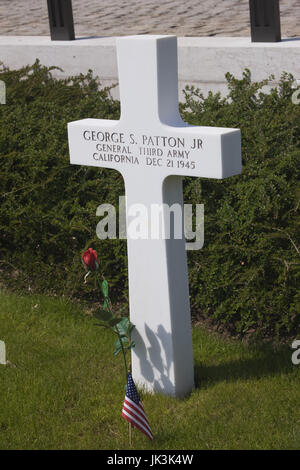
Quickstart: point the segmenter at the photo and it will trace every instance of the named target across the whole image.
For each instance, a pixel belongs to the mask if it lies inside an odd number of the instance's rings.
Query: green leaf
[[[101,287],[103,295],[104,295],[105,299],[107,299],[108,295],[108,282],[105,280],[103,280]]]
[[[106,322],[110,321],[112,319],[112,315],[109,311],[100,309],[96,309],[98,310],[92,315],[99,320]]]
[[[135,327],[135,325],[133,323],[129,322],[129,335],[131,338],[131,333]]]
[[[121,350],[122,352],[122,345],[123,345],[124,350],[125,349],[127,348],[126,344],[130,342],[129,341],[127,337],[122,337],[121,340],[118,338],[115,342],[114,344],[115,350],[113,353],[115,355],[117,355]],[[121,342],[123,344],[121,345]]]
[[[116,325],[116,327],[121,337],[127,335],[129,323],[129,319],[127,317],[123,317],[121,321]]]
[[[115,340],[114,345],[115,348],[121,347],[121,343],[122,341],[123,346],[127,347],[126,346],[126,344],[130,342],[129,341],[127,337],[122,337],[120,343],[120,339],[118,338]]]
[[[105,310],[109,310],[109,300],[106,298],[104,301],[103,305],[103,309]]]
[[[131,334],[132,330],[136,327],[129,321],[128,317],[123,317],[121,321],[116,325],[116,329],[117,329],[121,337],[126,336],[131,337]]]
[[[123,349],[120,347],[116,349],[113,353],[114,356],[118,355],[121,351]]]

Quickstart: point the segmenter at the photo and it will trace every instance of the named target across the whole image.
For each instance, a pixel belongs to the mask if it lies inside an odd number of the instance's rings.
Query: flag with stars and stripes
[[[141,402],[132,377],[130,373],[128,373],[128,380],[126,390],[125,398],[122,411],[122,417],[129,422],[132,426],[137,428],[147,436],[151,440],[153,439],[153,435],[146,416],[143,406]]]

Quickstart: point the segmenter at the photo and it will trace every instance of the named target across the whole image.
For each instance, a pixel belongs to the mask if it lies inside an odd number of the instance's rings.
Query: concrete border
[[[227,90],[226,81],[224,76],[226,72],[230,72],[239,79],[242,75],[243,70],[248,67],[251,71],[253,80],[263,80],[273,73],[275,77],[274,84],[278,83],[280,76],[284,71],[292,73],[296,79],[300,79],[300,38],[283,39],[280,43],[251,43],[250,38],[240,37],[184,37],[178,39],[179,91],[182,98],[182,90],[186,84],[193,85],[200,88],[205,95],[210,89],[215,92],[220,90],[223,95]],[[48,66],[55,65],[63,69],[63,72],[56,71],[55,76],[63,77],[85,73],[90,69],[99,76],[103,86],[110,85],[118,81],[115,41],[114,37],[89,37],[79,38],[74,41],[52,41],[46,36],[0,36],[0,60],[7,66],[14,69],[32,63],[39,57],[42,64]],[[118,87],[113,90],[113,96],[118,97]]]

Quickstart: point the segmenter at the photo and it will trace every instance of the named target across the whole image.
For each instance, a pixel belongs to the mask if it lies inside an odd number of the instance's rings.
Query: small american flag
[[[153,438],[152,432],[150,427],[143,407],[141,402],[133,380],[131,375],[132,374],[128,373],[128,380],[126,390],[125,398],[122,411],[122,417],[126,420],[133,426],[137,428],[147,436],[151,441]]]

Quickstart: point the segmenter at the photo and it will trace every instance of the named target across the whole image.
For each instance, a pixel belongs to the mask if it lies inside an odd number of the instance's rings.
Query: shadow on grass
[[[288,346],[284,346],[274,349],[269,346],[263,345],[252,350],[252,357],[230,360],[209,365],[199,362],[195,364],[195,387],[198,388],[211,386],[219,382],[225,381],[229,382],[241,379],[257,379],[268,376],[273,376],[278,374],[291,372],[295,366],[291,362],[292,351]],[[251,355],[251,348],[248,353]]]

